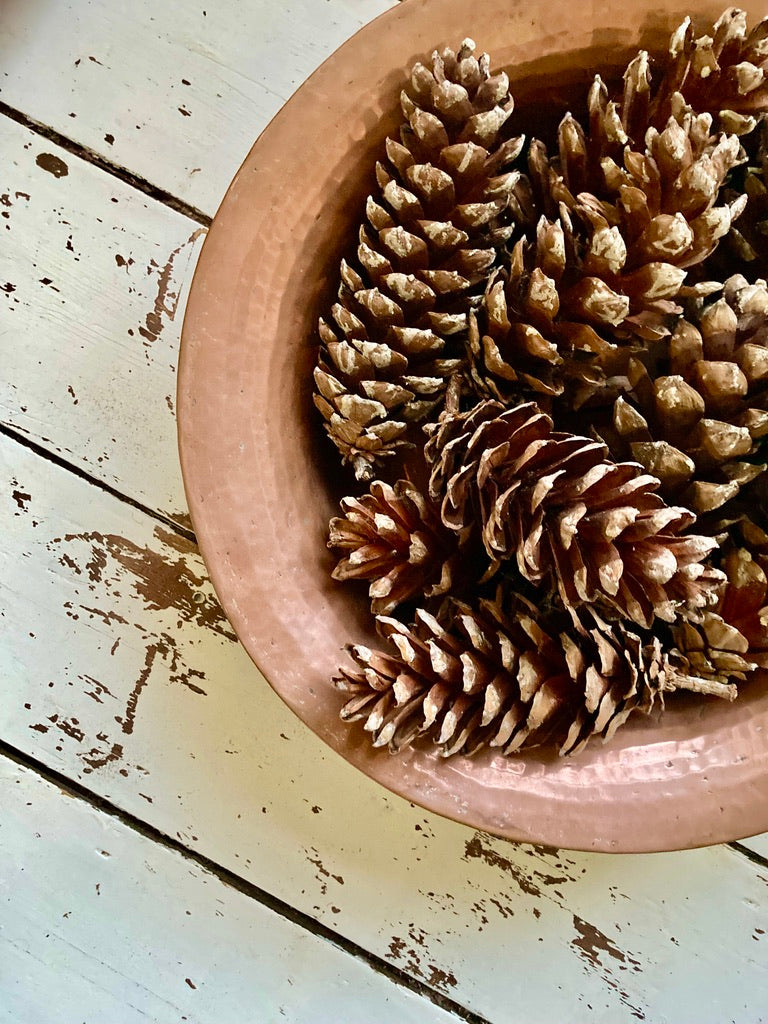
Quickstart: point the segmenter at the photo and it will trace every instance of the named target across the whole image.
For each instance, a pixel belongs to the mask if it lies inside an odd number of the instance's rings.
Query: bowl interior
[[[399,124],[398,96],[412,64],[443,44],[455,47],[469,34],[510,76],[517,106],[513,131],[551,132],[565,109],[580,110],[594,71],[615,79],[640,46],[659,51],[686,12],[676,4],[578,5],[487,0],[407,0],[357,34],[310,78],[259,138],[228,191],[202,251],[185,319],[179,382],[179,436],[182,465],[193,522],[217,592],[242,642],[278,693],[312,729],[353,764],[394,791],[437,812],[508,837],[582,849],[657,850],[699,845],[768,830],[768,686],[757,680],[734,705],[684,699],[670,701],[664,717],[633,717],[608,746],[595,742],[574,758],[560,760],[549,751],[533,751],[508,759],[488,754],[447,760],[417,749],[394,755],[372,750],[362,729],[338,721],[341,699],[330,684],[348,642],[374,642],[365,591],[329,579],[334,560],[325,547],[328,520],[355,485],[327,441],[311,401],[317,316],[328,308],[338,283],[338,259],[352,248],[384,140]],[[702,24],[721,10],[706,4],[698,13]]]

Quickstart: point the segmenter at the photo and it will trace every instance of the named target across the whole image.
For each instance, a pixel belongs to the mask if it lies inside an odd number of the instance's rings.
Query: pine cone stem
[[[682,691],[717,697],[732,702],[738,696],[738,687],[732,683],[724,683],[717,680],[671,672],[661,687],[665,692]]]

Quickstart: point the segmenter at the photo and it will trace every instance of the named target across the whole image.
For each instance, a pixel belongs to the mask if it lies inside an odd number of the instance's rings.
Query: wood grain
[[[768,1006],[766,866],[726,848],[622,859],[510,844],[432,816],[384,792],[328,752],[280,703],[231,635],[195,547],[169,527],[4,437],[0,442],[0,674],[0,738],[190,849],[187,860],[7,761],[0,761],[3,791],[0,825],[0,886],[0,1020],[21,1024],[184,1019],[238,1024],[262,1012],[266,1021],[370,1020],[437,1021],[454,1019],[371,973],[369,968],[214,878],[188,857],[207,857],[496,1024],[561,1022],[756,1023]],[[2,9],[0,100],[84,149],[85,161],[40,135],[0,117],[0,291],[1,418],[13,431],[100,484],[183,526],[188,525],[175,448],[174,394],[181,318],[201,238],[199,226],[87,162],[92,152],[210,215],[256,135],[308,73],[358,26],[392,5],[393,0],[303,0],[191,6],[172,0],[126,4],[7,0]],[[742,843],[751,852],[768,857],[766,836]]]
[[[525,1022],[581,1021],[592,1006],[595,1020],[675,1021],[682,998],[701,1024],[733,1018],[743,1024],[759,1019],[768,991],[768,969],[761,948],[768,925],[764,894],[768,872],[726,847],[675,854],[615,858],[509,844],[436,817],[389,795],[328,752],[278,701],[228,632],[195,549],[160,524],[7,440],[0,442],[3,518],[9,525],[0,559],[0,622],[14,643],[0,646],[4,687],[0,711],[1,737],[181,842],[279,897],[476,1013],[500,1022],[508,1020],[510,999]],[[549,978],[545,1002],[531,977]]]
[[[366,1020],[375,1006],[376,1021],[404,1024],[449,1024],[456,1017],[397,985],[355,958],[271,911],[195,865],[77,799],[70,799],[33,773],[0,756],[0,791],[3,795],[3,814],[0,823],[0,855],[4,863],[0,941],[0,1020],[9,1024],[77,1024],[189,1021],[214,1024],[240,1024],[251,1019],[292,1024],[335,1024],[339,1021]]]
[[[288,5],[261,0],[238,4],[222,3],[190,4],[175,0],[137,0],[132,4],[98,3],[85,5],[77,0],[8,0],[3,4],[0,46],[0,100],[212,215],[238,167],[261,130],[312,71],[358,28],[394,5],[394,0],[294,0]]]
[[[0,390],[0,420],[99,480],[181,524],[189,525],[176,448],[175,378],[183,310],[204,232],[198,225],[141,194],[6,118],[0,118],[0,150],[8,156],[0,168],[0,351],[4,365]]]

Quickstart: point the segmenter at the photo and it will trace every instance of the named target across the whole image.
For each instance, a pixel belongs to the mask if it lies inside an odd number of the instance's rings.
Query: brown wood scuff
[[[151,345],[159,336],[164,326],[163,317],[167,318],[168,322],[172,322],[175,318],[177,311],[180,291],[170,291],[171,279],[175,260],[182,250],[194,244],[197,239],[207,231],[203,228],[197,228],[187,240],[171,252],[168,260],[162,270],[153,259],[147,269],[148,274],[158,270],[158,286],[153,308],[146,316],[144,326],[139,326],[138,330],[146,345]]]
[[[512,878],[522,893],[539,901],[546,900],[562,910],[570,911],[577,934],[570,944],[587,970],[595,971],[606,985],[614,990],[633,1018],[645,1020],[643,1009],[629,1001],[629,995],[621,983],[621,972],[643,973],[642,963],[626,951],[622,950],[601,930],[572,912],[559,888],[578,882],[577,870],[569,873],[568,868],[576,868],[576,863],[569,860],[565,854],[557,849],[525,844],[519,847],[535,861],[555,860],[554,866],[560,873],[533,868],[529,874],[517,863],[501,854],[493,846],[497,841],[482,833],[478,833],[465,843],[464,860],[477,859],[504,872]],[[487,922],[485,901],[479,901],[474,908],[482,917],[483,924]],[[491,900],[503,917],[510,916],[512,909]],[[542,912],[534,906],[531,911],[538,920]]]
[[[65,611],[70,618],[78,621],[82,612],[99,619],[108,627],[133,627],[140,634],[144,652],[144,661],[125,701],[123,709],[112,716],[119,729],[117,737],[102,730],[88,741],[77,723],[55,722],[58,729],[88,748],[78,753],[86,774],[124,759],[126,738],[132,735],[142,696],[159,661],[164,664],[168,682],[181,684],[193,693],[205,696],[204,672],[186,665],[174,629],[157,627],[156,613],[172,612],[177,616],[176,629],[188,624],[210,630],[229,643],[236,639],[203,574],[194,571],[191,564],[199,556],[193,542],[159,526],[153,531],[162,548],[140,545],[122,536],[91,531],[54,538],[47,546],[67,572],[79,580],[107,606],[99,607],[95,599],[65,602]],[[143,624],[141,612],[128,620],[115,609],[129,586],[150,616]],[[86,674],[79,677],[86,686],[83,693],[103,705],[105,696],[115,699],[115,695],[101,682]],[[113,655],[121,641],[118,636],[110,648]],[[47,730],[47,726],[34,726],[39,731]]]
[[[407,933],[411,944],[401,937],[393,936],[389,946],[387,958],[412,975],[423,980],[429,985],[437,990],[446,994],[458,985],[458,980],[452,971],[444,969],[433,963],[423,964],[424,952],[418,951],[427,949],[427,933],[411,924]]]

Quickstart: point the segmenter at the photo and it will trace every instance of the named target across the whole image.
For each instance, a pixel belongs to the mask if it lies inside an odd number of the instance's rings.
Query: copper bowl
[[[510,77],[519,108],[532,96],[582,96],[596,68],[620,71],[640,46],[659,51],[687,12],[677,0],[576,4],[551,0],[406,0],[373,22],[342,46],[295,94],[257,140],[226,194],[199,259],[184,324],[178,389],[179,439],[183,473],[194,526],[217,593],[242,643],[279,695],[329,746],[385,787],[435,812],[501,836],[576,849],[611,851],[657,851],[706,845],[768,830],[768,687],[756,682],[732,705],[706,700],[671,700],[663,718],[634,717],[607,746],[595,741],[581,754],[564,760],[545,750],[509,758],[488,754],[448,759],[412,750],[395,756],[371,748],[365,733],[338,720],[341,699],[330,684],[347,641],[372,641],[365,595],[329,579],[333,562],[325,546],[327,525],[350,481],[327,443],[310,401],[316,318],[336,287],[336,267],[356,232],[383,140],[399,123],[398,97],[411,65],[445,44],[454,47],[469,34]],[[705,2],[695,14],[702,28],[722,11],[719,3]],[[763,14],[755,3],[747,5],[752,24]]]

